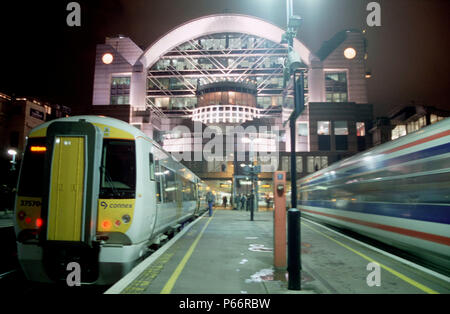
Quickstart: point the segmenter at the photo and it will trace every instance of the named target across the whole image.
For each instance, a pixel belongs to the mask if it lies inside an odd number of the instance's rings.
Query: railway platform
[[[449,277],[438,276],[409,262],[402,260],[305,219],[301,221],[302,290],[298,291],[288,290],[287,274],[285,270],[275,271],[273,267],[273,212],[255,212],[254,221],[250,221],[249,212],[239,211],[215,210],[212,217],[204,216],[199,218],[187,227],[161,248],[137,266],[127,275],[105,292],[109,294],[307,294],[397,294],[450,293]]]

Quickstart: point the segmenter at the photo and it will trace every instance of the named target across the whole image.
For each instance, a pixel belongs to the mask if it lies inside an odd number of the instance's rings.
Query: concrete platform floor
[[[436,278],[411,266],[351,240],[321,226],[305,220],[301,222],[302,256],[302,291],[287,290],[287,274],[285,270],[273,271],[273,212],[255,212],[254,221],[250,221],[250,212],[225,210],[215,210],[213,217],[203,216],[186,232],[159,253],[151,256],[133,271],[106,292],[108,293],[157,294],[162,293],[185,294],[290,294],[294,293],[363,294],[381,293],[385,294],[450,293],[450,285],[448,281]],[[379,265],[379,273],[374,273],[375,268],[368,268],[374,261]],[[379,279],[379,286],[370,283],[377,283],[375,279]]]

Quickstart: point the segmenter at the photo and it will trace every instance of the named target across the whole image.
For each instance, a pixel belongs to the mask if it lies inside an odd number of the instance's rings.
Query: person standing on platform
[[[208,191],[206,195],[206,201],[208,205],[209,213],[210,218],[212,215],[213,210],[212,209],[214,200],[214,196],[211,191]]]
[[[241,206],[240,209],[243,210],[245,209],[246,203],[246,199],[245,194],[243,194],[240,199]]]
[[[225,195],[223,198],[223,205],[225,209],[227,205],[227,198]]]

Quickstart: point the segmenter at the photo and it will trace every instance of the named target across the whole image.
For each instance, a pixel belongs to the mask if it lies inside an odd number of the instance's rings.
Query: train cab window
[[[102,198],[135,198],[136,178],[136,165],[135,142],[127,140],[104,140],[101,170],[101,180],[100,193]]]
[[[22,196],[38,197],[42,197],[42,193],[44,174],[44,167],[46,147],[44,138],[30,138],[28,141],[24,156],[21,170],[21,174],[18,193]]]

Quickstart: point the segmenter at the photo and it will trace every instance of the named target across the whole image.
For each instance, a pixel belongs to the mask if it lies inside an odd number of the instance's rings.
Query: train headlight
[[[128,214],[126,214],[122,216],[122,220],[125,224],[130,222],[131,218]]]

